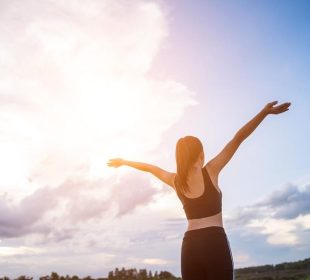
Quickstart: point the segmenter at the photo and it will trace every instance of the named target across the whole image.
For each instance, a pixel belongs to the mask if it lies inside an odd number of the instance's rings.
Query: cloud
[[[160,145],[164,132],[177,123],[187,108],[196,104],[194,93],[184,85],[168,78],[154,79],[151,74],[154,59],[165,43],[168,33],[168,27],[164,12],[157,2],[135,0],[131,1],[120,0],[68,1],[55,0],[38,2],[33,0],[19,1],[1,1],[0,18],[0,166],[2,173],[0,180],[0,235],[6,248],[32,248],[52,253],[40,254],[26,258],[11,256],[11,266],[4,262],[0,263],[1,270],[17,277],[17,271],[39,276],[57,266],[64,271],[81,271],[81,264],[99,275],[99,266],[102,274],[102,264],[111,266],[110,259],[116,257],[115,266],[128,259],[118,252],[129,248],[128,256],[132,255],[132,248],[135,244],[133,236],[141,231],[139,226],[142,219],[149,223],[151,214],[145,215],[145,210],[160,190],[155,187],[142,175],[134,176],[127,170],[114,171],[106,166],[107,159],[120,156],[129,159],[151,160],[159,157],[156,148]],[[139,256],[141,260],[146,259],[150,263],[160,262],[160,252],[155,256]],[[135,210],[140,216],[130,217]],[[35,262],[37,271],[30,270]],[[154,219],[146,228],[153,227]],[[135,224],[135,231],[128,231]]]
[[[39,189],[19,201],[15,201],[7,194],[0,196],[0,237],[20,237],[24,235],[37,233],[57,241],[70,238],[76,233],[78,223],[84,223],[92,219],[103,218],[105,214],[118,218],[130,213],[138,206],[144,206],[151,201],[153,197],[158,191],[150,186],[147,179],[128,174],[122,177],[122,181],[114,184],[111,179],[105,180],[104,179],[89,181],[76,180],[72,179],[66,181],[55,189],[48,186]],[[107,186],[113,190],[110,193],[106,192]]]
[[[191,91],[181,84],[172,80],[155,80],[149,74],[153,61],[168,34],[166,21],[159,4],[136,0],[130,2],[109,0],[88,2],[82,1],[67,2],[55,0],[43,2],[29,1],[13,1],[2,3],[0,22],[0,75],[0,137],[0,166],[2,173],[0,184],[0,236],[13,238],[35,233],[60,241],[70,238],[75,232],[77,224],[107,215],[114,215],[118,218],[131,212],[138,206],[148,204],[156,192],[147,180],[119,172],[119,177],[114,176],[106,165],[107,160],[113,156],[134,157],[150,156],[159,144],[163,132],[176,123],[187,107],[197,104]]]
[[[275,212],[273,216],[276,218],[291,219],[295,218],[302,214],[310,214],[310,185],[306,185],[304,189],[300,190],[297,186],[291,185],[287,185],[284,189],[278,190],[272,193],[266,200],[262,202],[257,204],[257,206],[269,205],[270,208]]]
[[[254,219],[262,217],[271,217],[275,219],[285,219],[287,220],[296,218],[301,215],[305,215],[310,214],[310,185],[307,185],[303,188],[289,184],[280,189],[273,192],[266,198],[258,202],[248,206],[243,206],[236,209],[230,219],[230,223],[236,226],[241,224],[245,224]]]
[[[305,246],[307,244],[301,234],[303,230],[309,231],[310,227],[310,185],[307,185],[303,188],[289,184],[282,188],[273,192],[266,198],[254,204],[238,208],[227,218],[227,225],[230,230],[237,230],[241,227],[244,232],[254,232],[266,236],[266,240],[270,245],[293,246]]]
[[[2,257],[14,256],[19,255],[30,255],[42,253],[42,251],[37,249],[38,248],[24,247],[26,246],[14,247],[7,247],[1,246],[0,255]]]
[[[170,263],[172,263],[175,261],[170,260],[155,258],[148,258],[142,259],[131,257],[127,259],[129,261],[131,265],[151,264],[152,265],[166,265]]]
[[[11,1],[3,6],[0,19],[0,58],[0,105],[1,109],[0,118],[1,151],[0,166],[4,174],[0,182],[0,190],[19,189],[30,184],[32,189],[39,188],[47,182],[53,186],[59,185],[67,178],[73,175],[77,168],[86,164],[90,167],[88,176],[95,178],[109,173],[102,169],[108,158],[116,156],[141,158],[152,153],[160,143],[162,134],[179,120],[186,108],[197,104],[193,97],[194,93],[181,84],[172,80],[155,80],[151,76],[152,63],[168,35],[168,28],[163,12],[157,3],[142,1],[117,1],[111,0],[86,2],[82,1],[66,2],[57,0],[41,2],[30,1]]]

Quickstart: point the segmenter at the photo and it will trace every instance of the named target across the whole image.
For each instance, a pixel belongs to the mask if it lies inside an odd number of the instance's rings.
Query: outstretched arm
[[[110,159],[110,163],[107,163],[109,166],[118,167],[122,165],[126,165],[137,169],[142,171],[151,173],[165,183],[172,187],[174,186],[173,183],[174,178],[175,174],[164,170],[157,166],[151,164],[126,160],[119,158],[115,158],[117,159]]]
[[[237,132],[234,136],[217,156],[210,160],[207,164],[211,169],[213,173],[218,174],[229,161],[232,157],[242,142],[252,133],[268,114],[278,114],[287,111],[291,103],[287,102],[277,106],[273,107],[278,101],[274,101],[269,103],[254,117],[240,129]]]

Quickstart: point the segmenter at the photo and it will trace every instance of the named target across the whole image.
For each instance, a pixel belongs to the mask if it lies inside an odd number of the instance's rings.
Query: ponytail
[[[177,173],[176,177],[175,186],[177,190],[183,192],[181,193],[189,192],[189,187],[187,183],[188,173],[189,169],[194,165],[198,158],[198,157],[203,150],[202,142],[196,137],[192,136],[186,136],[179,139],[176,145],[176,150],[175,152],[177,168]]]

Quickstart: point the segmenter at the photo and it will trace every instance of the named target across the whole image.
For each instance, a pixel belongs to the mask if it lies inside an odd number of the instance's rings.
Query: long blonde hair
[[[189,187],[187,183],[188,171],[194,164],[197,160],[201,152],[203,152],[203,146],[201,142],[197,137],[191,136],[186,136],[181,138],[177,141],[175,153],[176,157],[177,171],[175,182],[175,186],[178,191],[182,190],[182,193],[189,192]]]

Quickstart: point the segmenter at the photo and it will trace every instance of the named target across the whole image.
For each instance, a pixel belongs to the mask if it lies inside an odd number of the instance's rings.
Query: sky
[[[214,157],[244,124],[257,114],[269,101],[291,102],[290,110],[280,115],[269,115],[243,143],[219,176],[219,185],[223,194],[223,224],[231,246],[235,268],[300,260],[310,256],[310,174],[309,147],[310,65],[310,4],[307,0],[275,1],[225,1],[146,0],[62,1],[16,1],[0,0],[0,207],[0,276],[16,277],[22,274],[37,277],[56,271],[60,274],[101,277],[117,267],[170,271],[176,276],[181,276],[180,263],[182,238],[187,226],[186,217],[175,191],[151,175],[126,166],[111,168],[105,164],[111,158],[119,157],[129,160],[151,163],[171,172],[176,172],[175,145],[180,136],[194,135],[203,142],[206,162]]]

